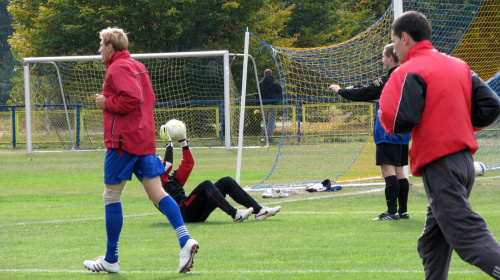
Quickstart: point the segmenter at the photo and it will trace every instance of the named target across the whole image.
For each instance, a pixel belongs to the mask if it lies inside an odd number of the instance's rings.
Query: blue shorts
[[[117,149],[108,149],[105,156],[104,167],[104,184],[120,184],[123,180],[132,180],[132,173],[134,173],[138,180],[142,182],[142,176],[149,178],[153,178],[162,174],[165,173],[165,169],[160,158],[156,155],[147,155],[137,156],[122,150],[122,155],[120,156]]]

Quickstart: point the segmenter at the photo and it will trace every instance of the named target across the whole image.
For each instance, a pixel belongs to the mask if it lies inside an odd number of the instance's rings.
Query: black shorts
[[[404,166],[408,165],[408,145],[394,144],[385,143],[381,143],[376,145],[376,165],[380,165],[384,164],[396,166]]]

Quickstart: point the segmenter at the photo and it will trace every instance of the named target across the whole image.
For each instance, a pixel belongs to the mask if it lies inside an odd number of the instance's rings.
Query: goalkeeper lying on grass
[[[165,190],[178,204],[185,222],[204,222],[215,209],[219,208],[226,213],[231,216],[234,222],[240,222],[246,219],[253,213],[256,220],[261,221],[270,216],[274,216],[282,208],[279,206],[272,208],[260,206],[232,177],[224,177],[213,183],[208,180],[202,181],[187,197],[185,193],[184,186],[191,172],[194,165],[194,159],[188,145],[185,129],[179,133],[179,122],[172,125],[173,120],[162,126],[161,135],[167,142],[164,161],[163,161],[166,171],[161,177],[162,184]],[[182,148],[182,159],[178,169],[171,173],[173,162],[173,147],[172,142],[178,142]],[[233,200],[248,209],[242,210],[235,209],[225,198],[228,194]]]

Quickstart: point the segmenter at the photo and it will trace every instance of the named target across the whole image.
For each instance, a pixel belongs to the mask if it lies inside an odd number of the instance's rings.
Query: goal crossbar
[[[224,140],[224,146],[227,150],[231,148],[231,144],[230,99],[230,68],[229,59],[230,53],[226,50],[219,50],[215,51],[184,52],[162,53],[131,54],[131,58],[140,60],[143,59],[168,58],[180,58],[203,57],[223,57],[224,92],[224,119],[225,117],[224,127],[225,135]],[[39,63],[70,62],[75,61],[98,61],[103,58],[99,55],[92,55],[88,56],[74,56],[52,57],[34,57],[24,58],[24,75],[25,97],[26,131],[26,145],[27,153],[33,153],[32,136],[31,109],[30,66]],[[66,107],[64,111],[68,111]]]
[[[222,56],[229,55],[229,51],[225,50],[219,51],[210,51],[188,52],[157,53],[137,54],[131,54],[131,58],[138,59],[165,58],[178,57],[203,57]],[[78,61],[94,61],[103,59],[100,55],[90,55],[88,56],[72,56],[50,57],[32,57],[24,58],[24,63],[38,63],[55,62]]]

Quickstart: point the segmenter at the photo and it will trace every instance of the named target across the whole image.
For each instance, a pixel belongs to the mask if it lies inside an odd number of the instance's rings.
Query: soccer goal
[[[377,22],[361,33],[347,41],[335,45],[297,49],[270,45],[251,33],[253,44],[259,46],[258,52],[265,46],[269,52],[266,58],[271,57],[275,63],[275,67],[279,72],[279,81],[284,91],[283,105],[280,117],[281,124],[277,129],[281,134],[280,146],[274,165],[265,179],[252,188],[285,187],[302,187],[310,183],[317,183],[325,179],[343,183],[383,182],[379,169],[375,164],[375,146],[372,135],[372,125],[375,112],[373,104],[344,101],[327,89],[332,83],[348,86],[370,83],[385,74],[380,61],[383,47],[391,41],[390,27],[394,19],[395,10],[400,12],[412,10],[423,12],[432,23],[433,34],[432,43],[438,50],[458,57],[466,61],[472,69],[498,93],[500,52],[496,38],[500,37],[500,1],[460,1],[392,1],[400,3],[399,7],[390,6]],[[500,164],[500,119],[492,125],[476,134],[480,147],[474,157],[476,161],[481,161],[489,168],[497,168]],[[259,59],[254,51],[254,58]]]
[[[38,149],[95,150],[103,148],[102,114],[95,106],[95,93],[101,93],[105,72],[105,66],[100,56],[71,56],[67,57],[24,58],[25,101],[25,113],[16,115],[17,139],[21,142],[25,141],[28,154]],[[213,51],[146,54],[132,54],[131,56],[145,65],[149,72],[156,96],[155,119],[157,128],[173,117],[186,123],[191,146],[232,148],[237,143],[240,95],[231,72],[231,64],[240,56],[224,51]],[[245,125],[245,147],[258,144],[260,126]],[[161,140],[157,134],[157,141]],[[253,107],[259,106],[256,102]]]

